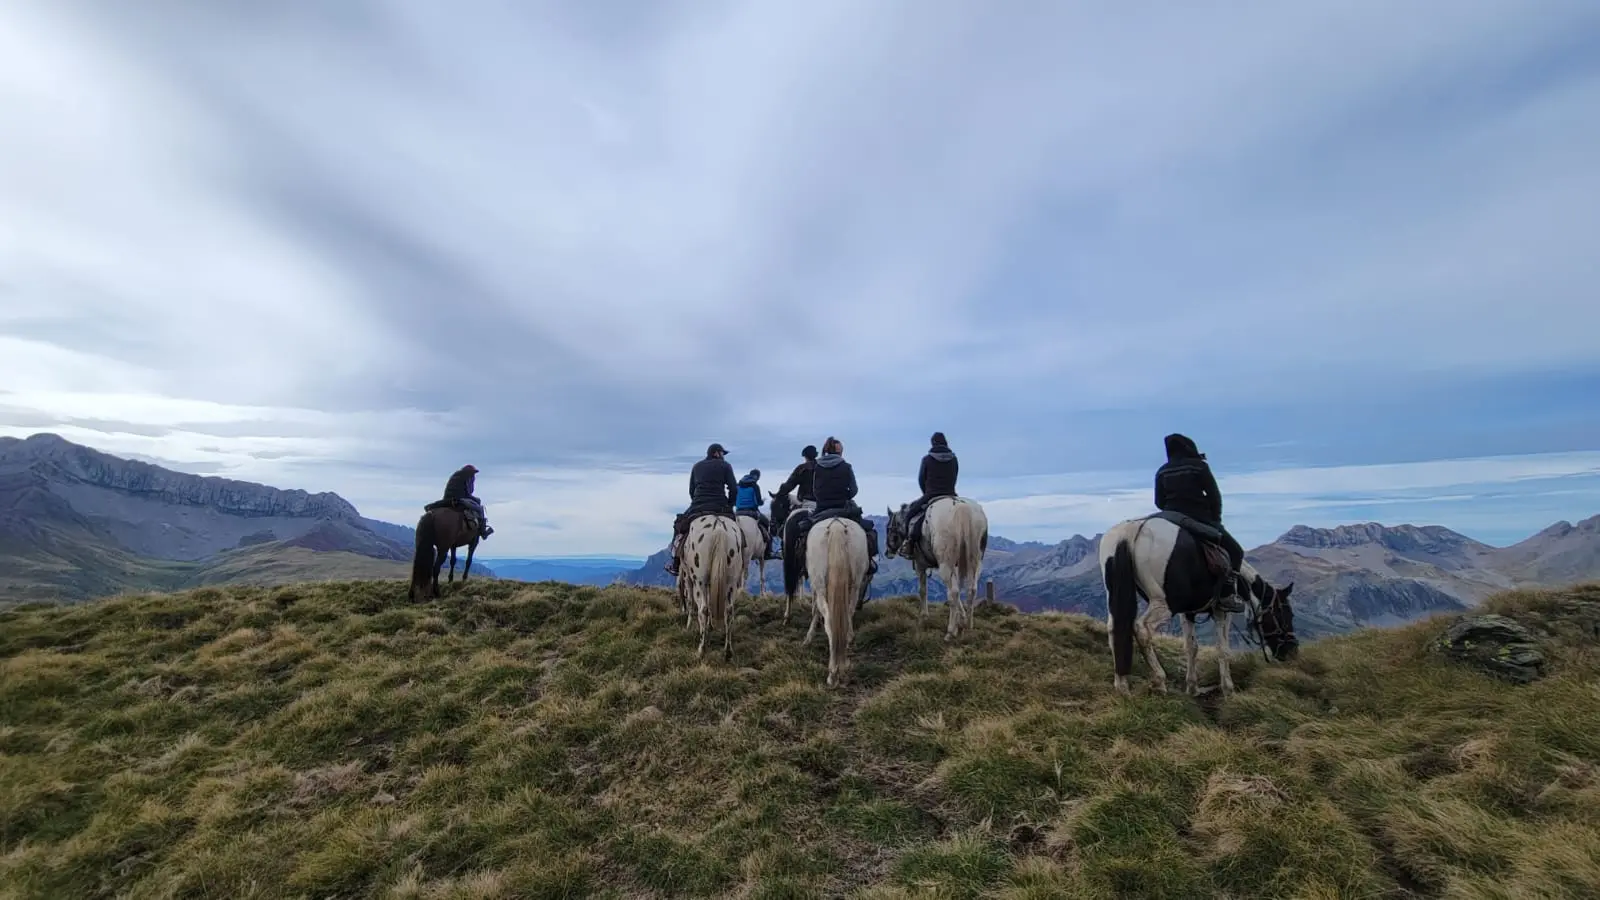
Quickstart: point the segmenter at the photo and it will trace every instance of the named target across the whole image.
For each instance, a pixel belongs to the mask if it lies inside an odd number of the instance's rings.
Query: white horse
[[[1201,544],[1191,533],[1163,517],[1153,516],[1123,521],[1109,528],[1100,540],[1099,551],[1108,604],[1108,640],[1114,657],[1114,690],[1127,695],[1135,639],[1149,664],[1154,687],[1165,694],[1167,677],[1153,646],[1155,628],[1175,615],[1181,615],[1185,649],[1186,692],[1198,694],[1198,652],[1194,617],[1211,607],[1218,572],[1227,572],[1226,551]],[[1231,592],[1243,598],[1249,610],[1248,631],[1258,636],[1264,655],[1269,651],[1273,660],[1286,661],[1297,655],[1298,643],[1293,631],[1293,613],[1289,600],[1293,582],[1280,590],[1267,583],[1253,567],[1244,562]],[[1228,665],[1230,614],[1224,610],[1212,611],[1219,652],[1219,680],[1223,696],[1231,696],[1235,690]],[[1137,614],[1140,595],[1149,603],[1143,617]]]
[[[747,585],[749,565],[753,562],[758,562],[758,585],[760,595],[765,596],[769,593],[765,580],[765,568],[768,546],[762,539],[758,522],[754,516],[741,515],[737,517],[741,532],[744,550],[740,569],[741,583]]]
[[[720,621],[724,631],[724,659],[732,659],[732,643],[733,599],[740,585],[736,575],[738,561],[743,555],[742,537],[738,526],[727,517],[719,515],[701,515],[692,520],[683,545],[679,581],[695,604],[701,634],[698,653],[703,656],[711,624]]]
[[[829,645],[828,687],[842,682],[848,669],[847,652],[853,638],[853,618],[865,579],[869,563],[867,537],[863,528],[851,519],[828,518],[812,527],[806,539],[806,564],[814,590],[813,619],[802,644],[809,644],[819,620],[823,622]]]
[[[988,538],[987,517],[980,504],[973,500],[957,497],[941,497],[929,503],[925,509],[920,541],[916,547],[909,547],[908,505],[903,505],[899,511],[889,510],[885,554],[891,558],[898,554],[908,559],[916,571],[921,602],[921,618],[925,618],[928,606],[927,575],[930,568],[936,569],[941,582],[945,585],[949,610],[946,641],[957,638],[964,625],[971,628],[973,608],[979,603],[978,585]]]

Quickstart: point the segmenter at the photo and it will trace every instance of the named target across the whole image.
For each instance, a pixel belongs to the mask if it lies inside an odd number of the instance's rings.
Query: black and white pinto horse
[[[928,571],[934,568],[945,587],[949,610],[946,641],[957,638],[964,625],[971,628],[973,608],[980,602],[977,589],[988,538],[988,522],[982,506],[972,499],[949,496],[934,499],[925,508],[920,537],[915,547],[909,546],[908,503],[898,511],[887,509],[886,557],[893,558],[898,554],[908,559],[916,571],[921,608],[920,618],[925,618],[928,607]]]
[[[801,503],[796,500],[796,492],[792,490],[782,495],[768,493],[773,499],[771,521],[773,531],[781,536],[781,558],[783,570],[785,599],[783,620],[786,624],[790,618],[791,608],[806,572],[805,553],[797,533],[803,518],[798,513],[814,511],[815,505],[811,500]]]
[[[1166,674],[1154,649],[1155,628],[1175,615],[1182,615],[1187,693],[1198,694],[1198,651],[1194,617],[1211,607],[1219,571],[1227,573],[1226,551],[1201,543],[1193,534],[1159,515],[1122,521],[1108,529],[1098,545],[1108,602],[1108,629],[1115,670],[1114,690],[1127,695],[1135,639],[1143,652],[1156,690],[1166,693]],[[1293,583],[1281,589],[1269,585],[1252,566],[1244,562],[1231,592],[1243,598],[1249,610],[1248,630],[1270,660],[1289,661],[1299,652],[1290,600]],[[1220,688],[1225,697],[1236,691],[1228,666],[1230,614],[1223,610],[1212,613],[1216,626]],[[1149,604],[1142,618],[1138,613],[1138,597],[1143,596]]]

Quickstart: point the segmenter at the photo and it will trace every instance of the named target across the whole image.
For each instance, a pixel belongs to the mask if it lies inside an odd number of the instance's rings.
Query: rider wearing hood
[[[480,499],[474,496],[475,486],[475,476],[479,470],[474,466],[469,464],[455,471],[448,479],[441,502],[468,506],[476,512],[482,525],[480,535],[485,540],[492,534],[494,529],[488,525],[484,508]]]
[[[877,571],[878,537],[875,524],[864,516],[861,507],[854,502],[858,487],[851,464],[844,460],[842,442],[831,436],[823,444],[823,452],[817,463],[814,481],[816,508],[813,513],[813,519],[827,511],[841,510],[836,517],[847,518],[860,524],[866,532],[869,552],[869,565],[862,595],[863,601],[873,575]]]
[[[922,459],[918,476],[918,485],[923,494],[907,507],[907,521],[916,523],[918,527],[913,531],[921,531],[919,517],[924,513],[928,504],[939,497],[957,495],[956,489],[959,467],[958,459],[949,446],[945,435],[941,432],[935,432],[930,439],[930,449]]]
[[[1233,573],[1237,574],[1243,560],[1244,552],[1240,544],[1222,526],[1222,500],[1218,486],[1205,455],[1199,451],[1194,441],[1185,435],[1174,433],[1166,436],[1164,440],[1168,461],[1157,469],[1154,482],[1156,506],[1162,510],[1183,514],[1215,529],[1221,537],[1219,542],[1227,551]],[[1235,599],[1235,612],[1243,611],[1244,606]]]

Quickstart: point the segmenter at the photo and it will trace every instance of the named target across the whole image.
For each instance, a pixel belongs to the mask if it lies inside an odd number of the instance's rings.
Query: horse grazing
[[[469,522],[464,513],[452,507],[442,506],[425,511],[417,525],[410,594],[411,600],[419,602],[440,596],[439,575],[447,556],[450,564],[450,571],[447,583],[453,582],[456,560],[456,548],[462,546],[468,547],[462,581],[467,581],[475,549],[481,536],[477,523]]]
[[[941,497],[929,503],[925,509],[920,538],[912,547],[908,530],[908,505],[902,505],[899,511],[889,510],[885,554],[891,558],[899,554],[910,561],[917,574],[922,619],[928,610],[927,572],[935,568],[946,589],[949,611],[946,641],[959,636],[964,618],[966,627],[972,627],[972,609],[979,603],[978,586],[988,535],[986,514],[976,501],[957,497]]]
[[[701,634],[698,653],[703,656],[710,629],[714,622],[720,622],[724,632],[724,660],[732,658],[732,641],[733,599],[740,582],[734,575],[744,552],[739,527],[728,515],[700,515],[691,522],[683,547],[679,581],[695,604]]]
[[[782,495],[772,494],[772,527],[781,537],[781,555],[784,583],[785,600],[783,622],[788,623],[790,616],[791,606],[800,588],[800,581],[806,577],[805,552],[798,537],[799,527],[803,519],[799,514],[814,509],[814,502],[797,503],[793,491]]]
[[[841,683],[848,669],[847,650],[853,639],[853,618],[865,580],[869,562],[867,537],[863,528],[851,519],[827,518],[811,528],[806,540],[807,565],[814,591],[813,617],[803,644],[809,644],[820,618],[829,641],[828,687]]]
[[[762,538],[759,524],[754,516],[741,515],[737,516],[742,537],[744,550],[740,569],[741,583],[747,584],[749,567],[752,562],[758,562],[758,591],[763,597],[769,593],[765,580],[765,564],[767,560],[768,545]]]
[[[1190,532],[1159,515],[1123,521],[1108,529],[1099,542],[1099,551],[1108,604],[1108,638],[1115,666],[1114,690],[1127,695],[1135,639],[1146,657],[1157,690],[1166,693],[1166,675],[1153,646],[1154,627],[1174,615],[1181,615],[1185,647],[1186,692],[1198,693],[1198,652],[1194,617],[1210,608],[1218,578],[1229,577],[1226,550],[1199,542]],[[1249,610],[1248,630],[1270,661],[1289,661],[1299,653],[1290,600],[1293,583],[1279,589],[1268,583],[1246,562],[1231,589],[1245,600]],[[1224,697],[1236,691],[1229,669],[1230,615],[1226,610],[1213,612],[1219,652],[1219,680]],[[1143,595],[1148,605],[1143,617],[1138,616],[1138,598]]]

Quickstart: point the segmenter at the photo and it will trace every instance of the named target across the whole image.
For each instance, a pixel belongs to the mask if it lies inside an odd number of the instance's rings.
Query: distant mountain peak
[[[1375,522],[1369,522],[1325,528],[1296,525],[1279,537],[1275,543],[1313,549],[1339,548],[1373,544],[1395,550],[1413,550],[1429,548],[1481,548],[1487,551],[1490,547],[1452,530],[1438,525],[1419,526],[1407,524],[1388,526]]]

